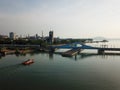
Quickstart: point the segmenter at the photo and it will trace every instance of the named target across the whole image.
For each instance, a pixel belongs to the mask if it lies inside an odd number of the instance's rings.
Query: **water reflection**
[[[21,72],[19,71],[23,70],[24,66],[21,64],[14,64],[16,65],[12,65],[1,67],[0,66],[0,71],[1,77],[3,76],[4,78],[4,74],[6,77],[12,77],[10,76],[16,74],[16,72]],[[3,78],[0,78],[1,79]]]
[[[63,58],[67,58],[77,61],[78,60],[82,60],[86,58],[89,58],[99,56],[104,59],[108,59],[109,56],[120,56],[120,53],[116,54],[117,53],[106,53],[102,54],[92,53],[81,53],[72,57],[65,57]]]
[[[0,59],[3,57],[5,57],[5,55],[0,55]]]
[[[96,56],[100,56],[105,59],[107,59],[109,55],[110,56],[119,56],[120,54],[120,53],[106,53],[102,54],[92,53],[81,53],[79,54],[80,58],[81,59],[88,58]]]
[[[33,52],[29,53],[28,54],[32,56],[40,54],[42,52],[35,51],[37,52]]]
[[[94,53],[81,53],[75,56],[71,57],[62,57],[61,55],[50,53],[35,53],[37,54],[32,54],[34,57],[36,63],[32,65],[28,66],[24,66],[20,64],[14,64],[22,61],[17,61],[19,60],[23,60],[31,56],[31,54],[27,55],[26,57],[22,57],[20,54],[17,58],[15,55],[10,55],[3,59],[2,57],[3,62],[1,62],[0,71],[0,86],[1,84],[0,90],[23,90],[27,89],[32,90],[119,90],[120,88],[117,88],[119,89],[108,87],[110,86],[115,87],[119,86],[118,87],[120,86],[116,84],[116,82],[120,83],[120,79],[119,78],[120,74],[119,67],[120,64],[119,57],[116,57],[116,54],[114,60],[111,60],[111,55],[101,55]],[[106,60],[106,59],[103,60],[102,58],[107,58],[105,57],[109,57],[107,61]],[[49,60],[54,59],[55,58],[54,62]],[[97,61],[96,59],[97,56]],[[102,59],[102,63],[101,61]],[[7,84],[7,88],[6,86]]]
[[[49,58],[52,59],[53,59],[54,55],[54,54],[50,52],[49,54]]]
[[[8,70],[12,71],[11,70],[23,67],[23,65],[21,64],[14,64],[16,65],[12,65],[1,67],[0,66],[0,71],[4,71],[6,70],[10,71]]]
[[[25,58],[26,54],[14,54],[18,57],[23,56],[24,56]]]
[[[77,60],[77,55],[75,55],[75,60]]]
[[[0,60],[2,57],[3,56],[0,56]]]
[[[90,57],[94,56],[98,56],[100,54],[90,53],[83,53],[79,54],[79,55],[81,59]]]
[[[17,57],[22,56],[30,55],[31,56],[37,55],[41,53],[42,52],[39,52],[35,51],[37,52],[32,52],[19,54],[15,54]]]

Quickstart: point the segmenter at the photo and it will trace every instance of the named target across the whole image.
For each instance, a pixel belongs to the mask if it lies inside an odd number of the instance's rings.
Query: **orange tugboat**
[[[25,65],[29,65],[33,63],[34,63],[33,59],[29,59],[21,64]]]

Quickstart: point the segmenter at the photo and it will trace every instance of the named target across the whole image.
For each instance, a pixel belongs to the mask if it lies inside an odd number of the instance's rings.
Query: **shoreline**
[[[37,50],[30,49],[24,50],[13,50],[8,49],[0,51],[0,56],[3,56],[13,54],[24,54],[31,53],[37,51]]]

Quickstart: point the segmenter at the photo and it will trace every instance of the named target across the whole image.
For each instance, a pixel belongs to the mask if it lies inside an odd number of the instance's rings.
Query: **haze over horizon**
[[[29,35],[27,34],[33,35],[37,34],[41,35],[41,34],[43,30],[45,37],[50,32],[48,31],[53,30],[55,34],[55,37],[66,38],[92,38],[97,36],[101,36],[107,38],[120,38],[120,1],[118,0],[0,0],[0,34],[7,34],[12,31],[20,35]]]

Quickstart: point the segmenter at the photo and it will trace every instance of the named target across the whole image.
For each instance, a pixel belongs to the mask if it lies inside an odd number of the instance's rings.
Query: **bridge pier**
[[[104,50],[102,49],[98,49],[98,54],[104,54]]]
[[[56,51],[54,50],[57,48],[54,48],[50,47],[49,49],[51,53],[52,51],[52,53]]]
[[[80,48],[78,51],[78,54],[80,54],[82,50]]]

